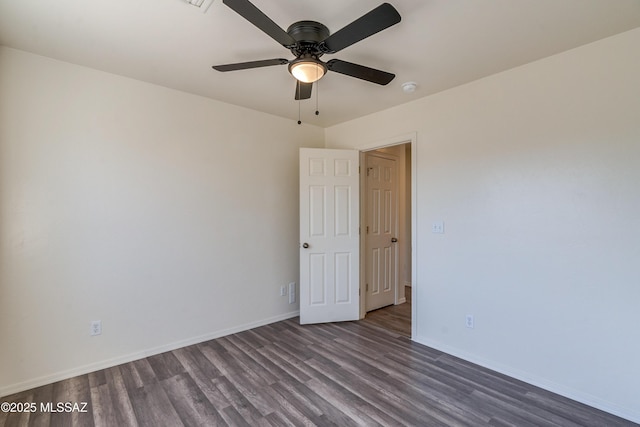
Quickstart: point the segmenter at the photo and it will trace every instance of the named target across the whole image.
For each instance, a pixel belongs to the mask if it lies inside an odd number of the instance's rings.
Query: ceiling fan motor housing
[[[324,25],[318,22],[305,20],[296,22],[289,26],[287,32],[297,43],[290,47],[291,52],[297,57],[304,55],[310,55],[317,58],[326,52],[322,48],[321,44],[330,34],[329,29]]]

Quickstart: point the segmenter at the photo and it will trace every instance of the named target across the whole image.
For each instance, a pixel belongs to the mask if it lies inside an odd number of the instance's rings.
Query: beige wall
[[[369,145],[415,131],[417,138],[414,163],[416,167],[416,274],[413,285],[418,309],[415,340],[640,422],[640,345],[637,316],[640,297],[640,113],[640,28],[611,38],[372,115],[326,129],[327,148],[350,148]],[[445,234],[431,234],[431,223],[442,220],[445,224]],[[467,313],[475,316],[475,329],[464,327]]]
[[[298,308],[279,295],[279,287],[298,280],[298,147],[323,145],[322,129],[125,78],[0,47],[0,395],[242,329],[296,315]],[[103,320],[103,335],[89,337],[90,320]]]

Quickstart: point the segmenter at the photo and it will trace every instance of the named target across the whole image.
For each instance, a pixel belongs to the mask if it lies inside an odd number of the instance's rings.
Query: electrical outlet
[[[280,287],[280,296],[286,296],[287,294],[287,290],[286,285],[285,287],[284,285]]]
[[[100,335],[102,332],[102,327],[101,320],[97,320],[95,321],[91,321],[90,328],[90,335],[93,336]]]
[[[432,233],[441,234],[445,233],[444,232],[444,222],[442,221],[437,221],[432,223]]]
[[[474,316],[469,314],[465,316],[465,324],[467,328],[469,328],[473,329],[474,327]]]
[[[289,304],[294,304],[296,301],[296,284],[295,282],[291,282],[290,284],[289,282]]]

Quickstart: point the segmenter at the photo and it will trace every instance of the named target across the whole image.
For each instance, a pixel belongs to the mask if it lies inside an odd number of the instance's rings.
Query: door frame
[[[410,196],[411,204],[411,283],[412,319],[411,321],[412,339],[418,335],[416,330],[419,306],[416,298],[418,290],[417,263],[416,259],[417,249],[417,149],[417,131],[393,137],[371,142],[354,148],[360,152],[360,164],[363,165],[364,152],[377,150],[382,148],[405,144],[410,144],[411,157],[411,192]],[[364,249],[364,236],[361,231],[360,246],[360,287],[361,291],[360,304],[360,319],[364,318],[366,313],[364,293],[364,281],[365,277],[364,264],[364,260],[362,256]],[[366,174],[360,173],[360,187],[361,207],[365,184]],[[360,225],[365,224],[364,213],[365,209],[360,209]]]

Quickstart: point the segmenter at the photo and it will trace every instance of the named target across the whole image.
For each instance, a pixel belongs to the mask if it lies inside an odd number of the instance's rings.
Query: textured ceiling
[[[206,13],[180,0],[76,0],[36,1],[0,0],[0,44],[11,47],[188,92],[296,120],[300,109],[303,121],[321,126],[329,126],[394,106],[640,26],[640,0],[391,0],[403,18],[400,23],[333,55],[324,55],[323,60],[336,58],[396,73],[396,78],[388,86],[381,86],[331,72],[320,81],[311,98],[298,104],[294,99],[295,82],[286,65],[224,73],[212,70],[211,65],[274,58],[292,58],[291,53],[224,5],[221,0],[215,0]],[[333,33],[381,3],[362,0],[270,0],[253,0],[254,4],[285,30],[294,21],[307,19],[323,22]],[[413,94],[405,94],[399,86],[406,81],[417,81],[418,89]],[[321,115],[314,116],[317,101]]]

